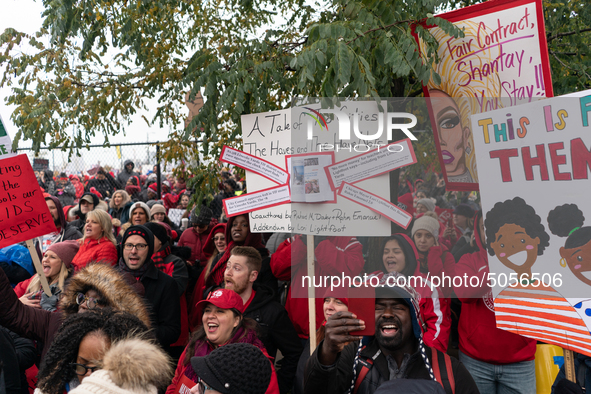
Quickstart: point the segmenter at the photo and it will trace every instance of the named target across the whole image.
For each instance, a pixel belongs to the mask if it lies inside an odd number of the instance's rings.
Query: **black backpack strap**
[[[585,381],[586,379],[587,366],[584,360],[580,360],[577,373],[577,382],[582,389],[583,393],[587,392],[586,391]]]
[[[442,386],[446,393],[450,393],[455,394],[455,379],[453,375],[453,370],[450,356],[445,353],[441,353],[444,357],[440,357],[437,350],[431,346],[432,362],[432,366],[434,373],[436,379]]]
[[[374,361],[380,354],[382,350],[378,350],[372,358],[364,360],[359,358],[358,363],[362,365],[361,369],[357,375],[352,393],[353,394],[357,394],[358,391],[361,384],[370,370],[373,366]]]

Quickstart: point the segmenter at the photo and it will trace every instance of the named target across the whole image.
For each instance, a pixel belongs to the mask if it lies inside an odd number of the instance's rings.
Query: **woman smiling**
[[[69,241],[65,241],[50,245],[44,255],[42,261],[43,272],[49,283],[52,295],[46,295],[41,288],[41,282],[38,273],[29,279],[20,283],[15,287],[15,291],[20,300],[23,304],[50,311],[54,311],[60,294],[64,288],[64,282],[70,275],[72,271],[71,267],[71,263],[79,248],[78,241],[73,240]]]
[[[198,312],[202,314],[202,320],[203,326],[193,333],[188,345],[179,360],[172,383],[167,390],[167,394],[174,394],[177,390],[177,386],[184,375],[195,383],[199,383],[199,377],[194,370],[191,364],[191,357],[202,357],[207,355],[217,348],[232,343],[249,343],[261,349],[272,365],[272,358],[268,355],[264,346],[258,338],[255,330],[256,324],[253,320],[243,317],[242,313],[243,307],[243,302],[240,296],[232,290],[226,289],[219,289],[211,292],[207,299],[199,302],[196,307]],[[280,393],[274,368],[267,393]]]
[[[87,213],[86,218],[86,223],[83,229],[83,237],[80,243],[80,249],[72,261],[75,271],[85,267],[90,261],[97,261],[112,265],[116,264],[118,259],[112,227],[111,218],[107,213],[101,210],[94,210]]]

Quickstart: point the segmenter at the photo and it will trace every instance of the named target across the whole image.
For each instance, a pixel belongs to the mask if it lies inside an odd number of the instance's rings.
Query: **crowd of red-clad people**
[[[318,392],[318,378],[334,383],[329,392],[373,393],[384,380],[411,376],[412,355],[397,361],[382,353],[368,362],[377,366],[367,376],[358,360],[364,355],[362,343],[345,366],[345,355],[330,365],[323,365],[322,346],[310,353],[310,335],[319,345],[334,336],[333,324],[350,308],[347,291],[316,288],[316,333],[309,333],[308,289],[297,285],[307,273],[307,236],[251,233],[248,214],[225,218],[221,201],[247,191],[243,178],[226,171],[220,174],[220,191],[209,204],[188,209],[191,192],[183,178],[163,174],[159,199],[156,173],[140,174],[129,160],[117,175],[99,168],[90,176],[40,171],[37,178],[58,231],[34,240],[51,293],[45,292],[27,249],[19,243],[0,250],[0,350],[3,364],[2,382],[6,393],[29,393],[36,387],[40,393],[91,392],[100,385],[112,385],[124,390],[134,390],[134,385],[115,372],[127,368],[145,382],[140,392],[186,393],[185,385],[192,391],[296,393]],[[428,282],[415,288],[419,342],[430,349],[425,366],[430,372],[434,352],[457,356],[466,368],[457,370],[457,392],[535,392],[535,341],[496,328],[489,288],[429,287],[428,277],[445,273],[458,275],[488,268],[482,219],[474,193],[446,192],[444,182],[435,176],[432,182],[412,181],[400,175],[399,206],[415,216],[408,230],[380,238],[333,236],[314,236],[315,276],[356,276],[364,273],[382,280],[390,275],[421,276]],[[400,328],[394,322],[392,328],[375,328],[393,336]],[[131,360],[127,367],[118,361],[125,356]],[[173,359],[175,368],[165,367]]]

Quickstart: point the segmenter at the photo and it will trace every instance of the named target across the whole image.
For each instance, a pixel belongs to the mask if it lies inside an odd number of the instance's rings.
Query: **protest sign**
[[[339,162],[326,168],[327,177],[333,190],[339,189],[342,182],[350,183],[352,184],[387,173],[401,167],[413,164],[417,161],[410,139],[405,139],[370,151]]]
[[[27,156],[23,154],[0,160],[0,248],[57,231],[53,220],[43,196]]]
[[[237,166],[262,176],[280,185],[286,184],[289,175],[285,170],[262,159],[224,145],[220,158],[221,161]]]
[[[0,118],[0,159],[2,159],[14,156],[14,153],[12,153],[12,142],[10,137],[7,133],[6,129],[4,125],[1,116]]]
[[[168,210],[168,216],[170,220],[178,226],[181,226],[181,220],[186,210],[184,209],[172,208]]]
[[[430,31],[439,43],[438,54],[441,60],[434,69],[441,78],[441,82],[436,84],[433,76],[424,88],[426,97],[431,97],[430,115],[440,162],[448,190],[478,190],[478,181],[483,177],[477,173],[473,133],[470,127],[469,115],[528,102],[553,95],[544,22],[542,0],[499,0],[486,2],[447,13],[438,16],[447,20],[464,29],[465,37],[456,39],[447,35],[440,27],[429,27]],[[472,100],[451,99],[460,97],[471,98]],[[424,52],[424,43],[418,42]]]
[[[591,296],[591,228],[586,221],[591,215],[588,199],[588,182],[591,163],[591,90],[577,97],[560,97],[474,115],[472,119],[485,228],[493,286],[494,306],[498,327],[591,356]]]
[[[289,189],[287,185],[282,185],[276,187],[270,188],[256,192],[249,193],[244,195],[225,199],[223,201],[224,210],[226,213],[227,217],[230,217],[247,213],[254,211],[289,203],[290,201]]]
[[[336,193],[329,183],[325,170],[328,166],[334,163],[334,152],[315,152],[296,155],[286,155],[286,168],[289,170],[290,176],[289,188],[290,187],[291,202],[313,203],[320,202],[336,202]]]
[[[407,229],[412,219],[412,215],[400,209],[395,205],[388,201],[373,194],[347,183],[343,183],[337,194],[366,207],[379,214],[387,218],[391,221],[399,225],[405,229]]]
[[[335,160],[343,160],[367,151],[356,149],[365,142],[358,138],[344,141],[339,138],[339,127],[329,119],[325,124],[329,125],[328,130],[321,130],[317,124],[312,125],[313,139],[307,139],[307,112],[320,108],[318,103],[290,109],[259,114],[243,115],[242,120],[243,144],[245,153],[258,157],[287,170],[286,156],[325,152],[323,145],[339,146],[334,150]],[[390,221],[384,217],[357,203],[337,196],[336,203],[322,197],[319,204],[293,203],[254,211],[250,213],[251,232],[295,232],[305,234],[351,236],[362,234],[368,236],[381,236],[390,234]],[[389,201],[389,175],[382,175],[360,182],[356,186],[373,193]],[[378,114],[376,102],[350,102],[341,107],[342,112],[352,119],[358,118],[360,113],[367,114]],[[247,171],[246,175],[249,192],[275,187],[276,183],[257,174]],[[357,122],[362,133],[373,135],[381,122],[377,116],[367,116]],[[385,139],[371,141],[384,145],[388,143]]]

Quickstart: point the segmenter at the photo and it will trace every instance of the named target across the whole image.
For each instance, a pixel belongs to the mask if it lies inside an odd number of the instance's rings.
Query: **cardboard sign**
[[[410,139],[405,139],[367,152],[339,162],[326,168],[327,177],[333,190],[339,189],[342,182],[353,184],[368,179],[387,173],[401,167],[417,163],[417,160]]]
[[[441,61],[434,68],[441,78],[441,83],[437,84],[432,78],[424,88],[425,96],[434,99],[430,108],[430,115],[440,162],[448,190],[478,190],[478,181],[483,178],[477,172],[473,133],[469,119],[469,115],[529,102],[553,95],[544,21],[542,0],[499,0],[486,2],[447,13],[438,16],[447,20],[464,29],[465,37],[456,39],[449,36],[439,27],[430,27],[430,31],[440,44],[438,52]],[[453,100],[462,97],[469,100]],[[424,53],[424,45],[419,42]]]
[[[53,220],[43,196],[30,163],[26,155],[22,154],[6,159],[0,160],[0,248],[57,231]]]
[[[235,149],[228,146],[224,146],[220,158],[221,161],[234,165],[262,176],[280,185],[285,184],[289,178],[289,174],[285,170],[262,159],[252,155]]]
[[[586,262],[591,261],[591,209],[588,196],[591,173],[591,91],[587,91],[577,97],[559,97],[473,116],[472,125],[476,147],[485,230],[489,254],[488,259],[491,275],[495,275],[496,285],[492,289],[498,327],[591,356],[591,266]],[[527,280],[516,283],[522,276]]]
[[[227,217],[230,217],[251,212],[257,210],[273,207],[279,205],[290,203],[289,189],[287,185],[284,185],[255,192],[236,197],[223,199],[223,207]]]
[[[375,212],[387,218],[405,229],[407,229],[413,217],[405,211],[400,209],[394,204],[380,197],[344,182],[338,192],[338,195],[355,202],[370,209]]]

